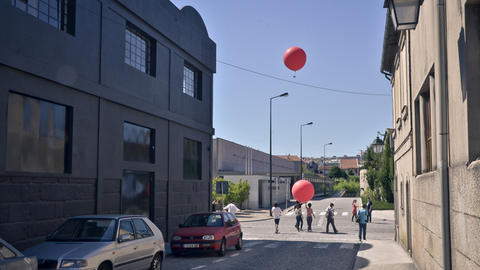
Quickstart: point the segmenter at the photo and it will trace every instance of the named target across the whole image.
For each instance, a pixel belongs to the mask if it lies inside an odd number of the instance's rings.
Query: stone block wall
[[[13,245],[18,249],[23,249],[44,240],[47,235],[51,233],[69,217],[88,214],[94,214],[95,210],[95,179],[58,177],[7,176],[0,177],[0,237]]]

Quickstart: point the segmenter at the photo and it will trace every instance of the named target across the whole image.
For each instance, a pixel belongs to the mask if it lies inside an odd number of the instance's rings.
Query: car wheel
[[[240,236],[237,243],[235,247],[237,250],[241,250],[243,245],[242,239],[242,235],[240,235]]]
[[[112,268],[110,264],[105,262],[103,263],[99,266],[98,270],[112,270]]]
[[[221,243],[220,247],[218,251],[218,255],[220,256],[224,256],[225,254],[225,247],[226,249],[225,244],[226,246],[225,241],[225,239],[223,239]]]
[[[150,270],[161,270],[162,266],[162,257],[161,253],[156,253],[151,263],[151,265]]]

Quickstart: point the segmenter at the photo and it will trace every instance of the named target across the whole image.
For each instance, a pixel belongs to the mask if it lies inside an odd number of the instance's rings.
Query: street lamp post
[[[302,130],[303,126],[312,125],[313,125],[313,122],[307,122],[309,123],[301,124],[300,127],[300,156],[301,164],[300,162],[301,168],[301,176],[302,180],[304,178],[303,165],[302,148]]]
[[[269,185],[270,189],[269,196],[270,212],[270,216],[272,216],[272,210],[271,212],[272,206],[272,100],[276,98],[289,96],[288,95],[288,92],[283,93],[283,94],[276,96],[270,98],[270,153],[269,157],[270,161],[269,170]]]
[[[323,159],[323,174],[324,182],[323,180],[324,184],[324,195],[326,195],[326,179],[325,162],[325,149],[327,145],[331,145],[334,143],[330,142],[326,144],[324,144],[323,148],[324,152]]]

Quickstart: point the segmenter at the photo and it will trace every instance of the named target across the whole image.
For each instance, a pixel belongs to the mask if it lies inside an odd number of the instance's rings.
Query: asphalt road
[[[293,214],[282,215],[279,228],[280,233],[275,235],[273,220],[253,222],[245,222],[241,224],[244,235],[244,246],[242,250],[238,251],[233,248],[228,249],[225,257],[219,257],[214,253],[184,255],[180,257],[167,256],[163,269],[273,269],[277,270],[290,269],[316,269],[349,270],[353,268],[358,250],[360,246],[358,239],[358,225],[351,221],[351,208],[352,198],[329,198],[311,202],[316,216],[313,222],[313,232],[307,232],[306,219],[304,223],[304,231],[299,232],[294,228],[295,218]],[[389,221],[373,216],[373,223],[367,224],[367,243],[362,245],[362,249],[368,248],[368,240],[393,239],[393,224]],[[324,212],[330,202],[334,203],[336,212],[335,223],[339,233],[334,235],[332,228],[329,234],[325,233],[326,222]]]

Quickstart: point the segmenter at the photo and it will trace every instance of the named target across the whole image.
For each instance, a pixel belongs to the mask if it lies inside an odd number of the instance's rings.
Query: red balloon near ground
[[[306,202],[313,198],[314,194],[314,188],[312,184],[309,181],[305,180],[297,180],[299,181],[295,182],[292,188],[292,194],[297,201],[302,202]]]
[[[288,49],[287,49],[283,56],[284,64],[290,69],[294,71],[296,71],[300,69],[305,65],[306,61],[306,54],[303,49],[302,49],[298,47],[292,47]]]

